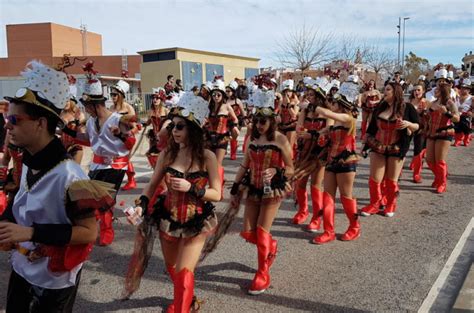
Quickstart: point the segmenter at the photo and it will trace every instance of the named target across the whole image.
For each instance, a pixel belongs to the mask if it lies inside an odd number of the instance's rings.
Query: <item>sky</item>
[[[405,25],[405,54],[411,51],[435,64],[439,62],[450,63],[459,66],[464,55],[474,48],[474,0],[393,1],[355,0],[244,0],[240,1],[216,0],[154,0],[71,0],[67,1],[51,0],[0,0],[0,57],[7,57],[5,26],[9,24],[52,22],[77,28],[83,23],[89,31],[102,34],[103,55],[121,55],[124,48],[129,55],[139,51],[172,47],[179,47],[261,58],[260,67],[281,66],[277,58],[278,44],[291,32],[300,29],[305,25],[324,33],[330,33],[335,38],[345,35],[356,41],[364,40],[392,50],[396,59],[398,44],[397,26],[399,17],[409,17]]]

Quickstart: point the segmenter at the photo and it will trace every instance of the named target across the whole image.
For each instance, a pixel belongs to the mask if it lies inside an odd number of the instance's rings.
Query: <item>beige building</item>
[[[470,74],[468,75],[472,78],[470,79],[474,78],[474,55],[471,50],[468,55],[468,53],[465,54],[465,55],[462,59],[464,70]]]
[[[152,88],[163,87],[166,82],[167,76],[171,74],[177,79],[181,79],[185,90],[189,90],[194,86],[198,86],[207,81],[212,81],[215,76],[223,76],[226,84],[235,78],[246,78],[254,76],[259,73],[259,65],[258,63],[260,59],[212,52],[180,48],[170,48],[137,52],[142,56],[142,62],[140,66],[142,92],[146,94],[152,92]]]

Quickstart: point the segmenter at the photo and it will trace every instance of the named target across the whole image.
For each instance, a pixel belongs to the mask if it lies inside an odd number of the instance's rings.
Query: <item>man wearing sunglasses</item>
[[[0,242],[1,250],[11,250],[12,271],[8,287],[6,312],[71,312],[80,279],[82,265],[88,256],[97,235],[97,228],[94,210],[99,203],[113,203],[112,199],[106,190],[95,182],[90,181],[79,165],[70,158],[60,140],[55,136],[56,128],[63,125],[60,115],[69,95],[68,81],[65,73],[57,71],[38,62],[31,62],[23,74],[26,88],[20,88],[13,97],[5,98],[10,102],[6,125],[11,143],[24,149],[23,156],[24,165],[19,188],[14,200],[0,218]]]

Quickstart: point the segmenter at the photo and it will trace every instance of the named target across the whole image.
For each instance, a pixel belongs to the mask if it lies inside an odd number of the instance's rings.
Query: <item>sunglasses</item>
[[[8,115],[6,118],[8,122],[12,125],[18,125],[19,122],[25,120],[33,120],[32,118],[27,115],[23,115],[11,114],[13,115]]]
[[[260,117],[258,118],[259,117],[253,119],[253,123],[256,124],[265,125],[268,119],[264,117]]]
[[[216,92],[212,94],[212,97],[221,97],[222,96],[221,93],[217,92]]]
[[[186,126],[186,124],[182,123],[176,123],[176,124],[172,122],[172,123],[169,124],[167,128],[170,130],[173,130],[175,128],[179,131],[183,130]]]

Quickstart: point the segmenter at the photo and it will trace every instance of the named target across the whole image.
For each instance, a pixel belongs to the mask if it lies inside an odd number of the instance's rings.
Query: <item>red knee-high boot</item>
[[[356,199],[347,198],[341,195],[341,200],[345,213],[349,220],[349,226],[346,232],[342,235],[341,240],[344,241],[349,241],[357,239],[360,235],[360,225],[358,220],[357,207],[357,203]]]
[[[386,186],[385,190],[385,194],[387,201],[386,207],[384,211],[384,215],[388,217],[393,217],[396,209],[397,203],[397,198],[399,190],[398,182],[387,179],[385,181]]]
[[[225,181],[224,170],[223,166],[219,165],[218,166],[218,172],[221,182],[221,193],[222,199],[224,196],[224,185]]]
[[[320,229],[320,217],[322,212],[323,202],[323,193],[316,187],[312,186],[311,189],[311,194],[313,211],[313,215],[311,219],[310,223],[307,227],[307,230],[311,232],[315,232]]]
[[[369,216],[378,213],[380,209],[382,198],[382,192],[381,183],[377,183],[376,181],[371,178],[369,178],[369,188],[370,200],[370,204],[364,207],[361,211],[361,215],[365,216]]]
[[[300,224],[304,223],[309,215],[308,208],[308,204],[307,193],[306,188],[297,188],[296,192],[298,208],[298,211],[293,218],[292,223],[295,224]]]
[[[240,236],[248,242],[252,244],[257,244],[257,236],[255,231],[242,231],[241,233],[240,231]]]
[[[170,278],[174,285],[176,273],[175,272],[175,267],[173,266],[167,266],[167,270],[169,274]],[[174,313],[175,311],[175,306],[174,302],[167,307],[166,312],[167,313]]]
[[[243,153],[247,152],[246,151],[247,146],[249,138],[250,138],[250,135],[246,134],[244,138],[244,140],[242,148]]]
[[[316,237],[311,241],[316,244],[323,244],[335,240],[334,223],[335,205],[334,200],[330,194],[324,191],[323,196],[323,221],[324,233]]]
[[[437,188],[438,184],[439,184],[438,179],[436,172],[436,168],[434,164],[427,162],[427,164],[429,168],[433,173],[434,175],[434,179],[432,183],[431,187],[436,188]]]
[[[257,240],[258,262],[258,269],[253,280],[249,290],[248,291],[249,294],[256,295],[263,293],[270,285],[270,277],[269,270],[274,258],[271,252],[271,248],[273,241],[271,234],[264,230],[262,227],[258,226],[257,229]]]
[[[232,160],[236,160],[236,156],[238,145],[238,141],[234,139],[231,139],[230,142],[230,159]]]
[[[464,146],[468,147],[466,146],[469,146],[471,138],[471,134],[464,134],[464,140],[463,138]]]
[[[173,303],[175,307],[175,313],[186,313],[190,312],[191,305],[193,300],[194,292],[194,273],[190,271],[187,268],[183,268],[180,272],[176,273],[175,277],[174,288],[174,299]]]
[[[458,147],[456,146],[460,146],[461,142],[462,142],[464,137],[464,133],[460,132],[459,133],[455,133],[455,137],[454,135],[455,140],[453,144],[453,146]]]
[[[113,241],[114,237],[113,220],[113,213],[111,210],[107,210],[107,211],[99,213],[100,225],[100,232],[99,245],[103,246],[110,245]]]
[[[447,181],[447,175],[448,171],[447,164],[443,159],[442,161],[440,161],[435,164],[435,168],[438,184],[436,187],[436,192],[439,193],[443,193],[446,191]]]
[[[128,168],[126,172],[128,179],[128,180],[127,184],[123,187],[122,186],[122,190],[129,190],[134,189],[136,188],[135,173],[135,171],[132,162],[129,162],[128,164]]]
[[[413,157],[413,161],[412,162],[413,166],[412,171],[413,169],[413,182],[417,183],[421,183],[422,182],[421,173],[423,161],[423,153],[421,153]]]
[[[360,140],[363,140],[365,137],[367,125],[367,121],[362,121],[361,124],[361,133]]]

